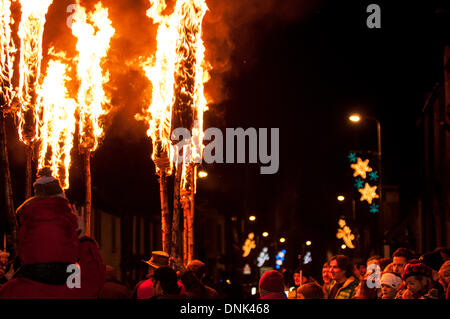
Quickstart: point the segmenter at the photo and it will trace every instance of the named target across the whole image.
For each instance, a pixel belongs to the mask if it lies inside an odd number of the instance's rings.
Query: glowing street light
[[[262,235],[264,237],[268,237],[269,233],[267,232],[263,232]]]
[[[342,244],[341,247],[341,249],[345,249],[348,247],[344,244]]]
[[[355,122],[355,123],[360,121],[361,120],[361,116],[358,114],[352,114],[349,118],[350,121]]]
[[[209,174],[205,171],[199,171],[198,173],[198,177],[201,178],[206,178],[208,175]]]
[[[279,241],[281,242],[279,243],[283,243],[287,240],[283,237],[282,238],[281,237]]]
[[[310,246],[312,244],[311,241],[307,241],[306,244],[308,246]]]
[[[255,221],[256,219],[256,217],[254,216],[250,216],[249,219],[251,221]]]
[[[337,198],[337,200],[341,202],[345,200],[345,197],[343,195],[339,195]]]

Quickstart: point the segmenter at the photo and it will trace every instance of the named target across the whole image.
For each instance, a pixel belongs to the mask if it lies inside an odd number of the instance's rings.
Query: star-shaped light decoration
[[[350,153],[348,156],[348,158],[350,162],[350,163],[354,163],[358,160],[357,159],[356,153]]]
[[[351,229],[346,224],[345,220],[341,219],[338,222],[340,228],[338,230],[336,236],[337,240],[342,238],[348,248],[354,249],[355,247],[352,242],[355,238],[354,234],[351,233]]]
[[[360,160],[362,159],[358,157],[357,159],[357,163],[355,164],[350,164],[351,168],[355,170],[353,176],[354,177],[360,176],[364,179],[366,179],[366,173],[368,172],[372,172],[372,168],[370,167],[369,166],[369,160],[367,159],[364,161]]]
[[[378,175],[378,171],[375,171],[371,172],[368,174],[371,181],[377,181],[379,177]]]
[[[376,204],[376,203],[372,203],[374,204],[370,205],[370,213],[378,213],[379,211],[379,205]]]
[[[361,189],[358,190],[362,195],[360,199],[360,201],[364,201],[365,200],[370,204],[372,204],[373,199],[378,198],[380,198],[379,197],[376,192],[377,186],[375,186],[371,187],[368,183],[365,183],[365,187]]]
[[[355,182],[354,186],[358,189],[360,189],[364,187],[364,180],[359,177],[355,180]]]

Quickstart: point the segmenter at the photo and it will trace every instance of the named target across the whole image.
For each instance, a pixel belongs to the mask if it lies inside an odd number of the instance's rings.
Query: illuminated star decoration
[[[378,171],[375,171],[371,172],[368,174],[371,181],[377,181],[379,177],[378,175]]]
[[[369,162],[368,158],[364,161],[360,160],[362,159],[358,157],[357,162],[356,164],[350,164],[351,168],[355,170],[353,176],[354,177],[360,176],[364,179],[366,179],[366,173],[372,171],[372,168],[368,166]]]
[[[247,257],[250,253],[252,249],[256,248],[256,244],[254,238],[254,233],[249,233],[248,237],[242,247],[243,253],[242,257]]]
[[[378,213],[379,211],[379,205],[378,205],[374,203],[371,205],[370,206],[370,213]]]
[[[349,161],[350,159],[350,163],[354,163],[358,160],[357,159],[356,153],[350,153],[348,156]]]
[[[280,269],[285,259],[286,250],[284,249],[278,253],[276,257],[276,264],[275,268],[278,269]]]
[[[363,188],[364,186],[364,180],[362,180],[359,176],[355,181],[355,182],[354,186],[358,189]]]
[[[269,260],[268,248],[266,247],[264,247],[257,259],[258,263],[258,267],[261,267],[265,262],[265,261]]]
[[[379,197],[376,192],[377,186],[375,186],[371,187],[368,183],[365,183],[365,187],[361,189],[358,190],[361,194],[362,195],[360,199],[360,201],[362,201],[366,200],[369,204],[372,204],[372,200],[375,198],[379,198]]]
[[[348,248],[354,249],[355,247],[352,242],[355,238],[354,234],[351,233],[351,229],[346,224],[345,220],[341,219],[338,222],[340,228],[339,228],[337,233],[336,236],[337,240],[342,238]]]

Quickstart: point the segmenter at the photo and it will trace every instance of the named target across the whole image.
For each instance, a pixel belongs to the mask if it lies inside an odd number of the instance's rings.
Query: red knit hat
[[[284,279],[282,275],[278,271],[272,270],[264,273],[259,282],[259,289],[262,295],[270,293],[280,293],[284,294]]]
[[[422,263],[417,261],[415,261],[408,263],[405,267],[404,274],[403,272],[402,279],[405,281],[407,277],[419,275],[424,276],[431,278],[432,278],[432,272],[431,268]]]

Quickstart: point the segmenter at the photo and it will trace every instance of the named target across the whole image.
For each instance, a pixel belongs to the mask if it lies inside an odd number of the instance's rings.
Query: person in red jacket
[[[50,169],[46,168],[38,172],[38,180],[34,183],[35,196],[24,202],[17,210],[18,228],[18,255],[21,265],[14,277],[0,288],[0,298],[24,298],[28,299],[67,298],[97,298],[105,280],[105,266],[96,243],[93,239],[85,236],[79,239],[77,231],[78,225],[78,218],[73,212],[69,203],[57,179],[52,176]],[[70,284],[71,280],[76,284]]]

